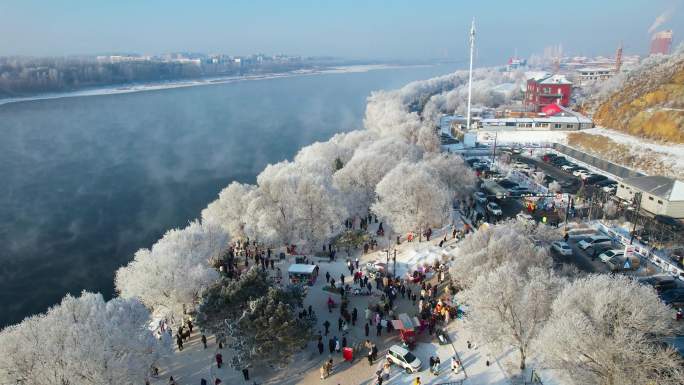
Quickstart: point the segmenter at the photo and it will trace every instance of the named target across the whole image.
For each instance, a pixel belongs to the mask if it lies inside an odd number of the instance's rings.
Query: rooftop
[[[565,76],[561,75],[554,75],[549,77],[548,77],[540,81],[540,84],[572,84]]]
[[[645,176],[641,177],[624,178],[623,182],[632,186],[640,190],[661,198],[671,201],[684,201],[684,182],[671,178],[663,176]]]

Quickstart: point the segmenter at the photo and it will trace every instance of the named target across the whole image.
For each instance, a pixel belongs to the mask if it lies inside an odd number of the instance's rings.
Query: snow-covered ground
[[[618,143],[630,146],[636,151],[642,151],[646,149],[662,154],[664,161],[672,164],[679,169],[684,168],[684,144],[668,144],[660,143],[637,137],[617,131],[605,128],[599,127],[580,131],[589,134],[600,135],[605,136]]]

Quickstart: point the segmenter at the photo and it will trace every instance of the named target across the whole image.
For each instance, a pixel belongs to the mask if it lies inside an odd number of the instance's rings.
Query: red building
[[[651,42],[650,53],[651,55],[658,54],[662,54],[666,55],[670,54],[671,47],[672,43],[672,30],[666,30],[654,34]]]
[[[551,76],[532,78],[527,81],[527,85],[525,99],[525,104],[528,111],[541,112],[543,108],[551,104],[557,104],[565,107],[569,106],[572,89],[572,82],[568,81],[563,75],[558,75]]]

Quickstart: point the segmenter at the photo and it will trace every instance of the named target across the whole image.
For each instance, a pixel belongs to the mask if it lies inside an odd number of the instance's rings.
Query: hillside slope
[[[596,96],[587,101],[586,110],[593,113],[593,118],[598,125],[622,131],[635,136],[673,143],[684,143],[684,49],[680,48],[676,53],[667,57],[655,57],[646,59],[637,69],[613,79],[597,92]]]

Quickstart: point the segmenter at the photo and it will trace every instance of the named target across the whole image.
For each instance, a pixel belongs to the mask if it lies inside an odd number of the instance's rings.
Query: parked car
[[[476,202],[483,204],[485,204],[487,201],[487,195],[484,193],[480,191],[478,191],[474,193],[473,196]]]
[[[526,163],[518,161],[511,163],[511,167],[517,169],[521,169],[529,167]]]
[[[392,345],[389,349],[386,357],[388,361],[397,365],[402,368],[408,373],[415,373],[420,371],[421,361],[410,352],[406,349],[398,345]]]
[[[673,289],[664,291],[659,294],[662,301],[666,304],[676,308],[684,307],[684,289],[676,288],[678,289]]]
[[[603,175],[599,174],[589,174],[585,179],[585,183],[589,184],[593,184],[596,182],[598,182],[606,179],[608,178]]]
[[[652,286],[658,293],[662,292],[677,288],[677,282],[675,277],[667,275],[662,275],[660,276],[653,276],[644,278],[640,278],[638,281],[643,284]]]
[[[611,258],[607,261],[606,262],[607,267],[612,271],[614,272],[623,270],[623,268],[625,264],[625,259],[623,254],[619,255],[616,255]]]
[[[582,250],[586,250],[591,247],[595,247],[601,245],[612,245],[612,240],[610,237],[601,235],[593,235],[589,237],[580,241],[578,245]]]
[[[517,196],[529,194],[531,193],[527,188],[519,186],[517,186],[507,190],[509,191],[509,195],[513,196]]]
[[[590,173],[588,170],[584,169],[578,169],[574,171],[573,170],[572,174],[577,177],[583,179],[587,177]]]
[[[600,262],[606,263],[612,258],[616,256],[620,256],[624,255],[624,250],[620,249],[609,249],[599,255],[598,258],[602,261]]]
[[[518,184],[507,179],[503,179],[497,182],[502,187],[506,189],[508,189],[519,186],[518,185]]]
[[[656,215],[655,218],[657,221],[669,226],[678,231],[680,230],[684,230],[684,224],[679,220],[675,218],[669,216],[663,215]]]
[[[489,202],[486,207],[487,211],[488,211],[492,214],[497,216],[501,216],[502,215],[502,211],[500,207],[497,203],[493,202]]]
[[[564,256],[569,256],[573,254],[572,248],[569,245],[569,244],[563,241],[554,241],[551,245],[552,250],[553,250]]]

